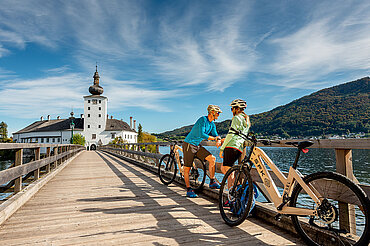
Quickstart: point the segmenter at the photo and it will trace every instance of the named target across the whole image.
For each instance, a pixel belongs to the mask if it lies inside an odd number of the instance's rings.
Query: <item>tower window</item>
[[[101,125],[98,125],[98,128],[101,128]]]
[[[93,104],[97,104],[97,100],[95,99],[93,99],[92,102]]]
[[[92,139],[96,139],[96,134],[92,134]]]
[[[114,139],[115,139],[116,135],[116,133],[111,133],[111,138]]]
[[[101,107],[99,107],[99,110],[101,110]]]
[[[88,100],[88,103],[90,103],[90,100]]]
[[[90,125],[88,125],[88,128],[90,128]]]
[[[99,103],[101,103],[101,100],[99,100]]]
[[[90,110],[90,107],[88,107],[88,110]]]
[[[90,117],[90,114],[88,114],[88,117]]]
[[[99,114],[99,117],[101,117],[101,114]]]

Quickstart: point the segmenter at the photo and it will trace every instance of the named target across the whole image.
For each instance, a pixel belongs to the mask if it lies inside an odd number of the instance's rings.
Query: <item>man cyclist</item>
[[[245,135],[247,135],[251,124],[248,115],[244,111],[247,106],[246,101],[239,99],[234,99],[230,105],[233,116],[230,129],[225,139],[221,139],[223,143],[220,149],[220,153],[219,154],[220,158],[223,158],[223,163],[221,167],[221,171],[225,174],[234,164],[236,160],[238,160],[241,155],[243,151],[244,145],[244,139],[236,133],[240,132]]]
[[[220,113],[222,112],[219,106],[215,105],[209,105],[207,109],[209,115],[200,117],[194,125],[192,129],[185,139],[183,144],[184,166],[184,177],[187,190],[186,196],[192,198],[198,197],[196,193],[190,188],[189,173],[195,156],[196,156],[203,161],[209,161],[209,166],[210,178],[211,180],[209,186],[212,189],[219,189],[220,185],[215,181],[215,163],[216,157],[212,155],[209,151],[200,145],[200,142],[205,139],[210,140],[219,140],[221,139],[218,135],[214,121],[218,118]]]

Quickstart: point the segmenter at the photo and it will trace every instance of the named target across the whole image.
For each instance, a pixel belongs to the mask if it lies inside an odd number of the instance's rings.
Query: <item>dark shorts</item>
[[[195,156],[199,158],[200,160],[205,161],[205,158],[211,154],[208,150],[201,146],[197,146],[184,142],[182,146],[183,150],[184,164],[184,166],[189,167],[191,167]]]
[[[224,150],[223,155],[223,166],[227,166],[232,167],[237,160],[238,160],[242,153],[240,150],[233,148],[227,148],[227,146]]]

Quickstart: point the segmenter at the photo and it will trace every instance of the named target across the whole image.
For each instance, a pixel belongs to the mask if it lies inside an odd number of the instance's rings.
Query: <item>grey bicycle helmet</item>
[[[245,101],[241,99],[236,99],[232,101],[230,105],[232,107],[238,107],[242,109],[245,109],[247,106],[246,101]]]

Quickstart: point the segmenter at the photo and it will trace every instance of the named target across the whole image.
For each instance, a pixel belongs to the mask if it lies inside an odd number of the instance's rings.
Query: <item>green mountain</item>
[[[369,117],[370,101],[369,99],[370,93],[369,83],[370,77],[366,77],[361,79],[321,90],[293,101],[291,103],[278,107],[266,112],[250,116],[252,125],[251,130],[259,135],[268,136],[278,135],[285,138],[294,137],[322,136],[328,134],[335,134],[342,135],[350,132],[355,133],[359,132],[370,133],[370,127]],[[159,137],[175,137],[179,138],[184,137],[190,132],[192,125],[161,133],[156,135]],[[226,134],[230,125],[230,119],[216,124],[219,135]]]

